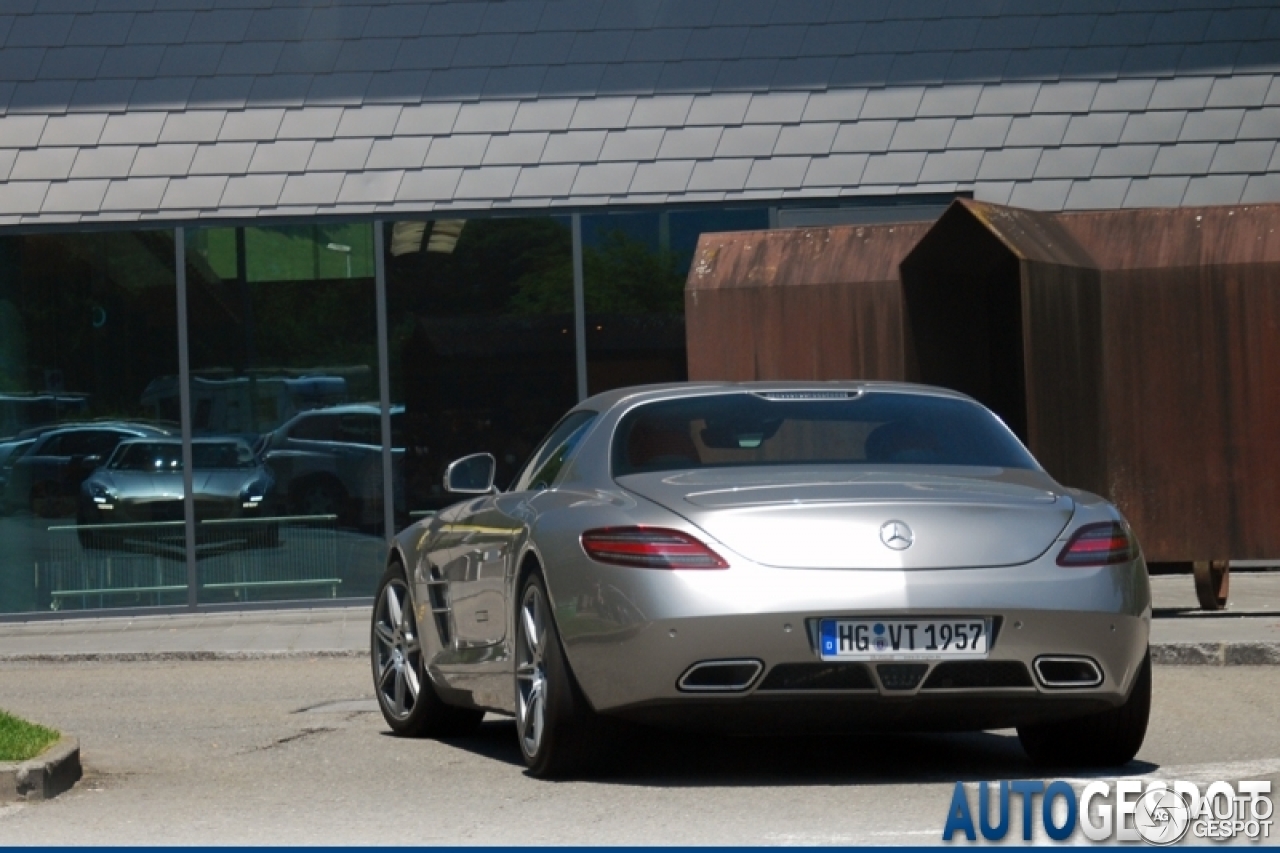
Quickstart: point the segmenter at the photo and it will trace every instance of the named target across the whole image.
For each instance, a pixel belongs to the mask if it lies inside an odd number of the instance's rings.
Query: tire
[[[389,566],[379,584],[371,625],[371,662],[375,694],[384,718],[394,734],[405,737],[444,737],[465,735],[476,730],[483,719],[484,711],[448,705],[439,697],[424,666],[421,639],[418,633],[403,566],[396,562]]]
[[[540,778],[560,778],[581,774],[594,768],[605,752],[604,722],[591,709],[569,669],[552,614],[544,579],[536,568],[527,575],[521,587],[515,618],[515,695],[517,735],[522,756],[531,775]]]
[[[1150,714],[1152,685],[1152,664],[1148,653],[1140,669],[1129,697],[1123,705],[1100,713],[1062,722],[1018,727],[1018,736],[1024,750],[1036,764],[1060,767],[1116,767],[1126,764],[1135,757],[1144,740]]]

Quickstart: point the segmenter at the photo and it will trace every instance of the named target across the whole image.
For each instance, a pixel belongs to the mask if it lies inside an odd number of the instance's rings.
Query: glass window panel
[[[571,233],[567,217],[531,218],[397,221],[385,228],[390,340],[390,380],[396,433],[403,436],[403,454],[395,457],[398,472],[403,470],[407,512],[396,517],[401,524],[457,501],[441,485],[448,462],[474,452],[491,452],[497,459],[497,482],[504,488],[547,431],[577,401],[573,310]]]
[[[253,448],[254,464],[205,474],[196,480],[197,556],[201,602],[232,602],[372,595],[382,564],[385,536],[372,228],[367,222],[287,227],[193,229],[188,268],[189,341],[193,432],[197,439],[242,442]],[[178,392],[175,381],[163,388],[169,399]]]
[[[112,500],[93,500],[109,491],[102,466],[120,443],[143,436],[162,437],[177,434],[177,406],[157,407],[149,399],[154,380],[177,372],[176,295],[173,234],[171,230],[0,236],[0,543],[0,612],[60,611],[186,603],[186,570],[180,521],[155,536],[140,537],[119,519],[119,506]]]
[[[684,319],[684,286],[699,236],[705,232],[768,228],[767,208],[593,214],[583,217],[583,258],[589,393],[630,385],[683,380],[688,377]]]

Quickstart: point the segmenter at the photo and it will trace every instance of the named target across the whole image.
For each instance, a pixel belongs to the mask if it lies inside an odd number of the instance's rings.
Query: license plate
[[[990,620],[982,618],[968,619],[909,619],[887,620],[865,619],[827,619],[821,621],[820,642],[820,655],[823,660],[879,660],[957,658],[986,658],[989,650]]]

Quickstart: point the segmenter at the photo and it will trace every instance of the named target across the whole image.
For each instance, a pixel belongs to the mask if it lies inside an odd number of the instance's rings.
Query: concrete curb
[[[1280,643],[1180,643],[1152,644],[1151,653],[1153,663],[1167,665],[1201,665],[1234,666],[1280,665]]]
[[[332,650],[193,651],[115,652],[21,653],[0,654],[0,663],[11,662],[73,663],[88,662],[145,662],[238,661],[276,659],[347,658],[365,658],[370,653],[366,650],[339,649]]]
[[[70,789],[82,776],[78,738],[65,736],[39,756],[24,762],[0,762],[0,801],[33,801],[50,799]]]

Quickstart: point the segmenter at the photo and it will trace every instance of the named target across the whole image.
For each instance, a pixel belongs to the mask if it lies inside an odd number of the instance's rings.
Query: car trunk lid
[[[750,560],[769,566],[830,569],[934,569],[1017,565],[1036,559],[1051,546],[1071,519],[1075,503],[1039,472],[998,469],[843,470],[842,471],[733,469],[637,474],[620,477],[619,484],[689,520],[718,542]]]

